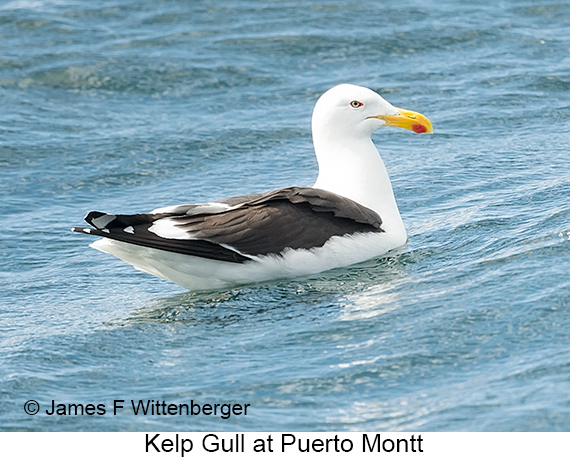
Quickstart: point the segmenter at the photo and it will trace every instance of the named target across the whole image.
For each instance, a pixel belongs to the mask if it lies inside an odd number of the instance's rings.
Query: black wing
[[[83,232],[133,244],[212,259],[240,263],[250,260],[253,256],[282,253],[287,249],[307,249],[323,246],[331,237],[364,232],[382,232],[380,216],[375,212],[351,200],[323,190],[301,187],[291,187],[266,193],[230,198],[213,204],[199,205],[186,205],[168,208],[169,212],[131,215],[113,215],[96,212],[89,213],[86,219],[95,229],[73,229]],[[176,230],[176,236],[164,227]]]

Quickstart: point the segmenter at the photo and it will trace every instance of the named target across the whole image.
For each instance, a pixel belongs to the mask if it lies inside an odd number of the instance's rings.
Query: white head
[[[332,88],[323,94],[316,103],[313,113],[312,122],[313,134],[325,135],[332,139],[339,138],[352,140],[370,136],[375,131],[384,126],[396,126],[406,128],[419,133],[432,133],[433,129],[430,122],[421,114],[397,108],[392,105],[375,92],[367,88],[348,84],[342,84]]]

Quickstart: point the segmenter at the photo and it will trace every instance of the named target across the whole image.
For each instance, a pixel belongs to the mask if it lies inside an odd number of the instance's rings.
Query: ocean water
[[[490,1],[273,1],[3,0],[0,4],[0,431],[290,430],[295,431],[569,431],[570,419],[570,1]],[[398,129],[386,129],[373,136],[390,172],[410,241],[394,256],[318,275],[209,293],[190,292],[138,271],[116,259],[88,248],[91,238],[70,232],[89,210],[132,213],[178,203],[199,202],[290,185],[312,185],[317,171],[310,134],[310,115],[319,94],[344,81],[371,87],[397,106],[423,112],[434,123],[434,135],[417,135]],[[219,416],[135,415],[129,401],[249,404],[248,414],[224,419]],[[106,415],[48,415],[51,403],[105,405]],[[38,415],[27,415],[23,405],[33,399],[41,406]],[[124,410],[111,414],[115,399],[125,399]]]

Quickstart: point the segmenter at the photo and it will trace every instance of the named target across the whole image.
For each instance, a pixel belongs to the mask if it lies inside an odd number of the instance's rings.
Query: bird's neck
[[[344,142],[338,139],[318,135],[318,132],[313,132],[315,151],[319,167],[318,177],[313,187],[329,191],[351,199],[377,212],[383,220],[383,229],[390,230],[405,231],[394,196],[388,173],[378,151],[369,137],[354,139]]]

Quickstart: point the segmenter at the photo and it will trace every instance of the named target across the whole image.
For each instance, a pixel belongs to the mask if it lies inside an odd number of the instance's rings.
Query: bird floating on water
[[[91,247],[118,257],[138,269],[175,283],[190,290],[212,290],[265,281],[307,275],[354,264],[382,255],[405,244],[407,237],[385,166],[370,137],[373,132],[385,126],[401,127],[419,133],[432,133],[433,129],[429,119],[418,113],[394,107],[371,89],[342,83],[323,94],[316,103],[312,118],[312,134],[319,171],[314,187],[290,187],[272,191],[229,198],[211,203],[178,205],[156,209],[147,214],[119,215],[91,211],[84,219],[94,228],[72,228],[73,231],[103,237],[93,243]]]

